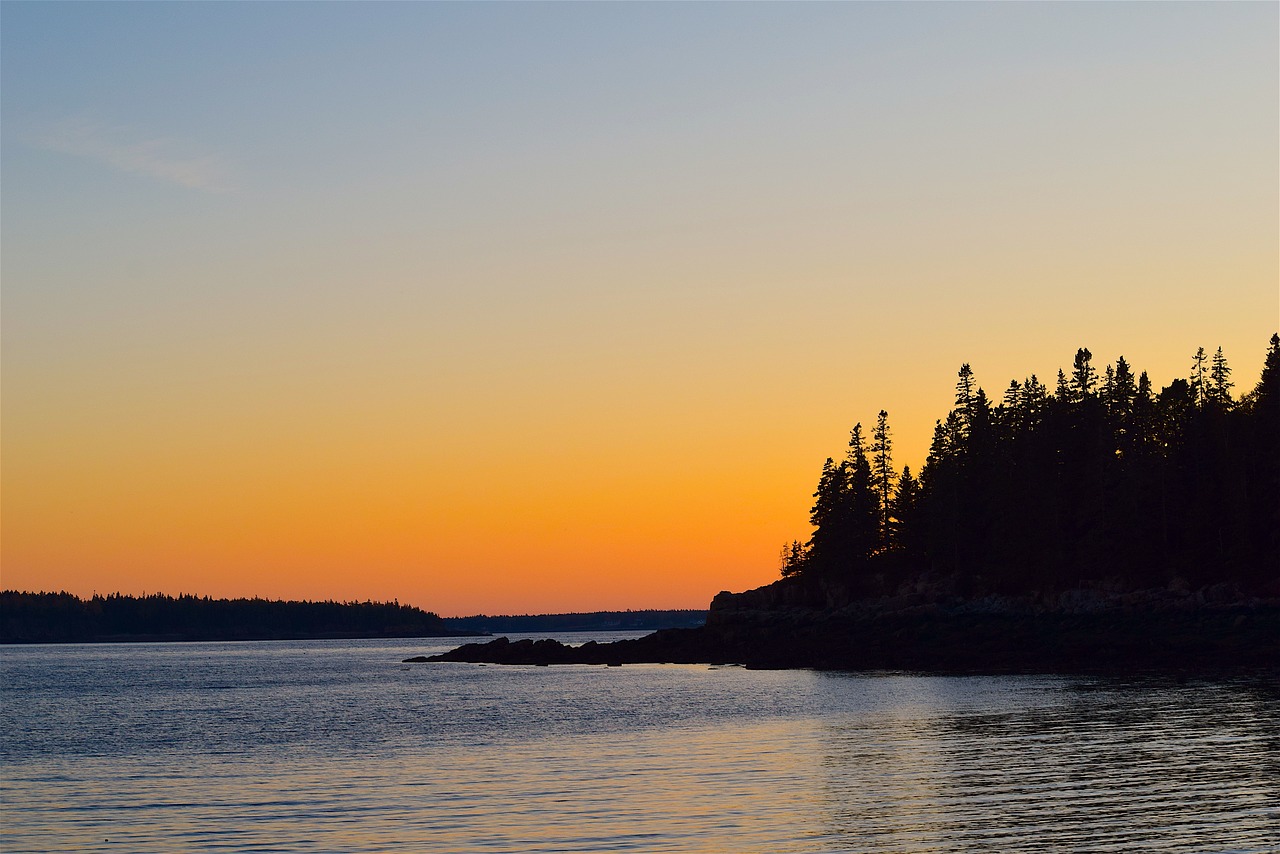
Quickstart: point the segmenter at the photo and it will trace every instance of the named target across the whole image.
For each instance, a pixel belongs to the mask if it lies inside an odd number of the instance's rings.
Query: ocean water
[[[1273,680],[1084,679],[1061,677],[941,677],[653,665],[538,667],[400,664],[404,657],[447,649],[454,641],[370,640],[286,642],[0,647],[0,850],[7,852],[717,852],[1280,852],[1280,686]],[[561,640],[609,639],[623,635],[582,634]]]

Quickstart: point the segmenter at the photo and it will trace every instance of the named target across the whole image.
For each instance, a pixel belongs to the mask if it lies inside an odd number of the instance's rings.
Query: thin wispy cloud
[[[96,161],[120,172],[142,176],[202,192],[223,193],[233,189],[228,177],[228,168],[223,159],[212,155],[193,155],[186,149],[190,147],[170,137],[149,137],[132,128],[104,124],[85,117],[74,117],[52,124],[31,135],[30,142],[42,149]]]

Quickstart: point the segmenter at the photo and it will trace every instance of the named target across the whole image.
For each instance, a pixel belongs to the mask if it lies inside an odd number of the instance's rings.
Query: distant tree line
[[[189,595],[171,596],[158,594],[142,596],[113,594],[82,599],[68,593],[39,593],[4,591],[0,593],[0,643],[37,643],[133,640],[245,640],[340,637],[410,637],[458,635],[468,633],[447,626],[438,615],[396,602],[279,601],[258,598],[218,599]]]
[[[670,628],[688,628],[702,625],[706,622],[707,610],[638,610],[530,615],[504,615],[500,616],[478,615],[443,619],[446,625],[453,628],[492,633],[525,633],[579,631],[646,631]]]
[[[1191,587],[1228,581],[1254,590],[1280,585],[1280,335],[1272,335],[1257,387],[1236,399],[1231,369],[1220,347],[1211,357],[1201,347],[1191,360],[1189,374],[1156,391],[1146,372],[1137,374],[1123,356],[1099,371],[1089,350],[1078,349],[1069,373],[1059,370],[1051,388],[1034,375],[1011,381],[996,401],[980,387],[968,363],[959,368],[954,409],[936,423],[929,454],[918,474],[894,467],[888,413],[880,410],[868,441],[861,424],[854,425],[844,460],[825,460],[810,517],[812,537],[783,547],[782,576],[805,576],[873,588],[924,572],[946,573],[971,591],[1016,592],[1059,589],[1102,580],[1133,588],[1183,582]]]

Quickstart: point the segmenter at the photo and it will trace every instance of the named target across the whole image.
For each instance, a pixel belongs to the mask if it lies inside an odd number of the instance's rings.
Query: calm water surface
[[[64,851],[639,852],[1274,852],[1280,850],[1280,687],[1273,681],[1088,680],[1054,677],[933,677],[761,671],[700,666],[552,667],[399,664],[403,657],[447,649],[455,642],[396,640],[0,647],[0,849],[7,853]]]

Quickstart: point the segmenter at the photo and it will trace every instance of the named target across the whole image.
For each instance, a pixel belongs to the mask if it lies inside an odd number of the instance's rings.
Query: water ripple
[[[423,642],[345,641],[164,646],[6,648],[2,652],[0,847],[5,853],[78,851],[753,852],[908,854],[927,852],[1276,852],[1280,844],[1280,691],[1272,681],[1077,680],[1049,677],[978,678],[851,675],[666,666],[514,668],[449,665],[401,670],[397,660],[423,651]]]

